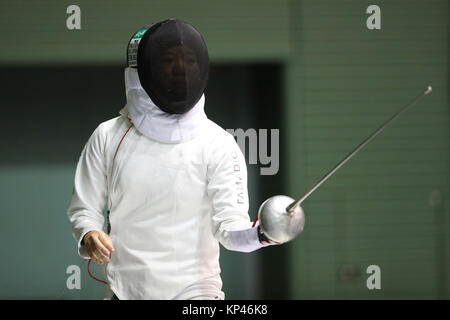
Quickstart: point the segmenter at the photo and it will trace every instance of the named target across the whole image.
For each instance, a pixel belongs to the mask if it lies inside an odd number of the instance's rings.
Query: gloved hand
[[[266,237],[260,228],[258,218],[254,222],[249,224],[247,228],[236,230],[230,231],[228,232],[232,246],[231,250],[243,252],[251,252],[267,246],[281,244]]]
[[[258,233],[259,242],[264,245],[266,244],[269,245],[278,245],[282,243],[275,241],[268,238],[261,229],[259,225],[258,216],[257,216],[253,222],[252,228],[257,227]]]

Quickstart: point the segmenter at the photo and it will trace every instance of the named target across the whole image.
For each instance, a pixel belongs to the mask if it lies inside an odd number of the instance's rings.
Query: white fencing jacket
[[[121,299],[189,299],[206,295],[214,295],[224,299],[219,262],[219,241],[226,249],[249,252],[266,245],[259,243],[256,228],[252,226],[248,213],[247,173],[245,160],[233,136],[208,119],[204,113],[204,97],[185,115],[166,115],[150,101],[145,117],[150,117],[152,125],[148,131],[140,124],[141,131],[134,126],[129,109],[136,110],[133,104],[148,96],[136,80],[137,74],[127,68],[126,72],[127,104],[120,116],[100,124],[95,130],[86,144],[78,161],[71,201],[67,212],[81,258],[89,258],[81,241],[86,233],[92,230],[104,230],[104,209],[110,210],[110,234],[115,250],[106,266],[106,278],[110,289]],[[139,92],[130,94],[133,87]],[[166,117],[179,117],[172,120]],[[135,115],[137,121],[143,120]]]

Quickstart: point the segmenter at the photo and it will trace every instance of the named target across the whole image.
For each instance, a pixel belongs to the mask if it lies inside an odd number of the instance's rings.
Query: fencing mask
[[[175,114],[182,114],[188,112],[200,99],[206,87],[209,74],[209,60],[207,48],[203,39],[199,32],[187,23],[174,19],[168,19],[139,29],[133,36],[128,44],[127,59],[128,67],[133,67],[137,69],[141,85],[156,106],[166,113]]]

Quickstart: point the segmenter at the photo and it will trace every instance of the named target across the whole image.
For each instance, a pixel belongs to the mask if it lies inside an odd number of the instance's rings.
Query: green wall
[[[449,14],[448,1],[375,1],[381,7],[381,30],[367,30],[365,11],[372,1],[291,1],[292,52],[288,74],[288,111],[285,118],[289,142],[289,171],[295,179],[289,180],[289,194],[299,195],[308,190],[366,137],[429,85],[433,85],[433,93],[421,101],[395,122],[342,168],[302,204],[306,214],[306,229],[292,247],[291,273],[293,284],[292,298],[297,299],[379,299],[415,299],[448,298],[450,262],[449,257],[449,177],[448,26]],[[381,290],[367,290],[368,265],[378,265],[381,269]]]
[[[300,196],[369,134],[431,83],[433,91],[372,142],[302,204],[306,214],[305,230],[297,239],[283,247],[289,267],[289,292],[285,295],[292,299],[360,299],[449,298],[449,163],[449,3],[445,0],[381,0],[374,2],[364,0],[196,1],[76,1],[81,9],[81,30],[70,31],[66,27],[66,9],[73,1],[45,1],[5,0],[0,3],[0,65],[13,68],[20,66],[124,66],[126,44],[132,32],[142,24],[174,16],[198,27],[206,40],[213,64],[269,62],[283,64],[283,111],[275,105],[272,112],[282,112],[284,121],[279,131],[284,138],[280,162],[285,164],[287,184],[279,190],[293,197]],[[80,262],[74,253],[53,254],[75,248],[71,238],[61,239],[61,231],[69,228],[65,213],[75,168],[76,158],[57,165],[40,161],[15,164],[9,160],[0,163],[2,265],[0,283],[1,297],[18,298],[56,297],[51,286],[42,286],[42,280],[63,285],[67,276],[59,265]],[[368,30],[366,8],[373,3],[381,7],[381,30]],[[368,290],[366,268],[373,264],[381,267],[381,290]],[[64,298],[94,298],[103,292],[94,282],[90,295],[62,292]],[[263,276],[277,278],[276,248],[268,248],[272,263]],[[9,130],[3,133],[16,149],[26,143]],[[269,292],[270,288],[246,290],[260,298],[259,291]],[[91,75],[91,90],[95,89],[95,75]],[[259,267],[249,259],[250,269]],[[72,90],[81,91],[85,88],[81,84]],[[42,88],[48,78],[43,75]],[[6,151],[1,157],[9,159]],[[65,95],[70,103],[70,92]]]
[[[284,0],[217,1],[203,0],[198,1],[170,0],[130,0],[126,1],[108,0],[51,1],[3,0],[0,4],[0,27],[5,30],[0,37],[0,61],[4,63],[26,62],[76,64],[123,63],[126,46],[133,32],[143,25],[173,17],[190,22],[201,32],[207,44],[210,55],[214,60],[249,60],[253,62],[257,60],[274,59],[287,56],[289,52],[289,36],[288,1]],[[66,8],[74,3],[81,8],[81,30],[68,30],[66,26]]]

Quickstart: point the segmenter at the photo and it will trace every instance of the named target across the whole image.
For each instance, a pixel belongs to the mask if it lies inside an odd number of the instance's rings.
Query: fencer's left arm
[[[213,144],[208,155],[208,179],[207,192],[212,202],[212,231],[215,237],[226,248],[230,250],[244,252],[251,252],[268,245],[260,240],[258,233],[258,224],[253,225],[248,214],[249,204],[247,185],[247,170],[244,156],[243,155],[232,135],[228,134]]]

